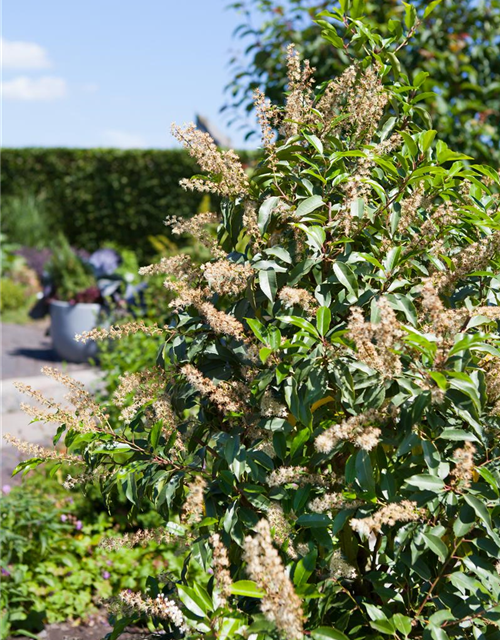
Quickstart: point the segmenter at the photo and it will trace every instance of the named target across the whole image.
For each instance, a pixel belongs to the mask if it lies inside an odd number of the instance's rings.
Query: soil
[[[40,640],[102,640],[112,631],[112,627],[107,621],[104,613],[93,617],[87,624],[78,624],[67,622],[47,625],[44,630],[37,634]],[[154,634],[144,628],[131,627],[120,636],[120,640],[150,640],[164,638],[164,633],[158,633]],[[17,635],[7,638],[7,640],[29,640],[26,636]]]

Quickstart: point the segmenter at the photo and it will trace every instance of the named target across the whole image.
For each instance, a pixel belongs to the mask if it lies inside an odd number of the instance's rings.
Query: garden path
[[[21,381],[40,391],[59,402],[63,402],[67,391],[58,383],[42,375],[40,371],[43,366],[52,366],[70,374],[88,387],[92,386],[99,378],[99,370],[88,365],[63,363],[52,348],[50,336],[47,331],[48,325],[45,321],[25,325],[1,324],[2,350],[2,359],[1,376],[2,380],[1,405],[1,426],[2,434],[9,433],[21,439],[41,445],[50,446],[54,429],[53,425],[45,425],[39,422],[30,424],[30,418],[20,410],[20,404],[27,400],[14,386],[15,381]],[[12,470],[24,456],[11,446],[6,444],[2,438],[0,442],[1,464],[1,486],[19,481],[20,477],[11,478]]]

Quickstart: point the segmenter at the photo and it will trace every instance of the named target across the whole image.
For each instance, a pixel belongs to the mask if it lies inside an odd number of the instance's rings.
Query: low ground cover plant
[[[184,182],[184,187],[217,194],[222,200],[220,215],[204,213],[179,224],[210,245],[214,259],[195,269],[189,257],[176,256],[142,269],[144,275],[164,274],[166,288],[174,295],[171,320],[159,326],[138,322],[95,330],[79,339],[117,339],[138,332],[165,338],[154,367],[123,376],[113,400],[121,410],[120,424],[110,424],[106,413],[83,388],[64,375],[51,373],[69,388],[75,410],[59,406],[24,388],[45,405],[45,410],[27,409],[35,416],[60,423],[55,439],[67,449],[36,451],[19,469],[29,469],[48,459],[72,464],[106,493],[121,485],[134,511],[148,498],[165,521],[161,529],[143,532],[143,537],[158,535],[185,550],[183,569],[167,585],[152,576],[146,592],[122,593],[113,637],[145,614],[171,638],[332,639],[421,638],[497,638],[500,615],[500,451],[498,433],[500,422],[500,226],[498,173],[442,143],[420,108],[422,73],[409,76],[398,66],[398,54],[416,27],[416,12],[408,5],[404,23],[391,23],[391,35],[381,38],[361,17],[363,2],[355,2],[351,11],[333,11],[322,16],[323,36],[344,51],[351,62],[340,76],[314,89],[311,65],[300,61],[293,47],[287,51],[288,83],[285,107],[275,109],[257,89],[255,100],[263,135],[264,159],[249,178],[234,152],[218,150],[208,136],[191,125],[172,128],[206,173]],[[205,228],[218,220],[216,244]],[[194,568],[201,570],[196,581],[189,578]],[[334,23],[345,25],[340,38]]]
[[[121,517],[116,513],[120,503],[115,500],[114,517],[108,515],[95,492],[86,496],[63,488],[57,480],[41,475],[29,479],[20,487],[5,486],[0,501],[0,543],[2,550],[1,569],[1,611],[0,638],[6,638],[13,635],[32,636],[42,630],[44,625],[69,620],[77,625],[102,611],[102,601],[119,595],[123,589],[144,589],[150,572],[168,574],[181,561],[152,540],[130,549],[124,542],[123,535],[133,536],[134,531],[125,514]],[[151,526],[159,522],[155,513],[146,513],[141,523]],[[70,478],[67,483],[73,486],[77,481]]]

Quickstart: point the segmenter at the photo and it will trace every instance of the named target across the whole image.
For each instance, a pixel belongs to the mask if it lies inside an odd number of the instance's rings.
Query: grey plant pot
[[[57,353],[62,359],[70,362],[81,363],[86,362],[97,355],[97,344],[93,341],[89,341],[84,344],[75,340],[75,335],[88,331],[96,327],[101,309],[101,305],[94,303],[80,303],[72,305],[63,301],[51,301],[50,306],[51,327],[50,331],[54,348]]]

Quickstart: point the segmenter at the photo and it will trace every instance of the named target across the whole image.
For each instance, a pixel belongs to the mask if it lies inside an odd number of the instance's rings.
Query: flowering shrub
[[[79,338],[119,338],[138,331],[166,337],[154,368],[122,376],[114,401],[121,409],[121,426],[113,427],[89,394],[62,374],[76,409],[72,412],[24,389],[46,405],[68,450],[53,454],[85,467],[84,479],[100,480],[104,493],[121,484],[135,510],[147,496],[166,520],[163,528],[141,534],[185,547],[184,570],[167,585],[152,578],[147,593],[123,593],[115,635],[145,612],[173,638],[328,639],[396,637],[429,638],[494,638],[500,609],[500,488],[498,428],[500,424],[500,276],[499,175],[490,167],[465,163],[468,158],[439,141],[420,108],[422,73],[410,78],[398,65],[397,53],[415,27],[415,13],[408,7],[405,33],[382,39],[357,18],[334,11],[325,17],[346,25],[345,35],[364,57],[335,79],[313,90],[313,69],[288,48],[288,92],[284,109],[273,108],[258,90],[255,96],[266,156],[250,178],[232,152],[220,152],[207,135],[190,126],[172,129],[207,173],[184,185],[222,196],[217,245],[210,247],[214,258],[200,270],[184,255],[142,269],[144,274],[165,274],[165,287],[175,294],[168,326],[133,324],[96,330]],[[213,245],[204,228],[217,217],[203,214],[188,221],[190,232]],[[345,46],[331,22],[323,20],[324,35],[337,46]],[[188,570],[200,566],[206,579],[190,580]],[[41,462],[45,454],[36,453],[27,468]]]

